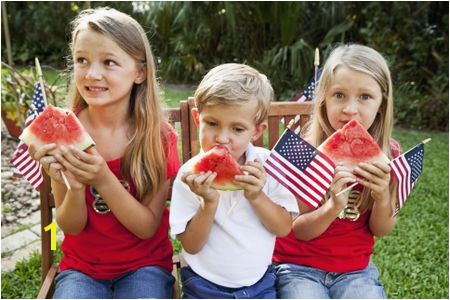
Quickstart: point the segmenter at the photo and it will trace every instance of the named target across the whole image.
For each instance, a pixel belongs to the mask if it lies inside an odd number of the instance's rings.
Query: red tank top
[[[339,273],[348,272],[364,269],[368,264],[373,251],[374,239],[372,233],[370,232],[368,222],[370,214],[370,210],[363,214],[355,221],[336,218],[327,229],[326,231],[316,238],[309,241],[301,241],[297,239],[292,232],[286,237],[276,239],[273,261],[277,263],[290,263],[309,266],[330,272],[335,272]],[[391,152],[393,157],[397,157],[400,153],[400,145],[395,141],[391,139]]]
[[[169,213],[167,208],[164,209],[160,224],[155,234],[150,238],[143,240],[137,237],[126,229],[116,218],[112,212],[101,214],[96,213],[93,208],[93,203],[99,196],[93,187],[87,185],[85,194],[88,213],[88,221],[84,230],[79,235],[72,235],[66,234],[61,247],[64,254],[60,264],[61,271],[72,269],[80,271],[98,280],[109,280],[144,266],[158,266],[172,272],[172,257],[173,251],[171,243],[168,237],[169,221]],[[177,136],[172,127],[168,126],[170,133],[170,140],[165,149],[169,156],[166,161],[167,179],[174,177],[180,166],[177,147]],[[128,182],[123,179],[120,173],[121,158],[106,163],[110,169],[134,197],[136,197],[136,190],[133,182]]]

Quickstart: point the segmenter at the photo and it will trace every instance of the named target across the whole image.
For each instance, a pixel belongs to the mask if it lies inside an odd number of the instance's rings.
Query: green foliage
[[[167,107],[178,107],[181,100],[187,100],[189,96],[190,97],[194,95],[194,88],[175,89],[168,87],[164,87],[161,92],[162,98],[164,102]]]
[[[12,271],[6,272],[2,272],[1,277],[2,277],[1,284],[1,298],[6,299],[27,299],[36,298],[41,284],[41,259],[40,252],[35,251],[26,259],[17,263],[15,269]],[[60,249],[60,245],[57,245],[57,249],[55,252],[55,260],[60,261],[62,254]]]
[[[404,152],[422,140],[431,137],[432,141],[425,145],[425,155],[423,172],[412,192],[398,215],[396,228],[390,235],[377,239],[374,250],[373,261],[377,266],[380,273],[380,278],[385,287],[388,298],[448,299],[449,295],[448,269],[449,255],[448,193],[448,150],[448,133],[438,133],[396,130],[394,136],[401,144]]]
[[[34,92],[34,85],[39,79],[34,68],[17,69],[2,62],[1,95],[1,103],[4,116],[8,119],[16,122],[19,127],[23,126],[31,104]],[[61,83],[61,78],[64,83],[65,81],[60,73],[59,75],[53,76],[53,81],[49,81],[44,85],[48,103],[55,105],[63,99],[64,86]],[[53,72],[46,72],[47,74],[51,74]]]
[[[44,62],[61,67],[67,54],[71,20],[88,4],[94,7],[107,5],[129,13],[139,21],[147,32],[157,61],[158,75],[166,81],[177,83],[198,83],[207,71],[216,65],[227,62],[237,62],[252,65],[267,75],[274,87],[277,100],[287,100],[294,96],[313,75],[314,48],[320,48],[322,63],[336,43],[354,42],[371,46],[380,51],[389,61],[394,84],[396,122],[400,125],[416,129],[429,129],[448,130],[448,2],[433,1],[383,2],[331,2],[309,1],[302,2],[270,1],[256,2],[232,1],[186,2],[182,1],[152,2],[10,2],[6,2],[14,59],[18,64],[31,64],[36,55]],[[6,58],[5,47],[2,47],[2,59]]]
[[[433,138],[425,147],[424,170],[415,187],[399,214],[396,227],[391,234],[376,241],[372,258],[380,273],[380,279],[386,290],[388,298],[402,299],[423,298],[448,299],[449,295],[449,284],[448,271],[449,253],[448,249],[449,241],[449,207],[448,166],[449,141],[447,133],[426,132],[395,130],[394,136],[400,143],[405,151],[428,137]],[[2,298],[35,298],[40,285],[40,257],[36,251],[30,258],[17,264],[15,270],[8,272],[2,272]],[[179,253],[181,249],[180,241],[172,241],[175,253]],[[60,260],[61,252],[58,244],[56,261]]]
[[[371,2],[367,5],[360,5],[361,13],[357,21],[360,37],[364,43],[381,51],[390,62],[395,91],[395,116],[398,123],[417,129],[431,129],[448,130],[448,3],[440,2],[390,2],[386,3],[376,2]]]
[[[292,97],[314,74],[313,66],[314,48],[318,47],[321,51],[322,63],[336,43],[355,42],[365,44],[379,50],[390,63],[395,91],[395,111],[398,124],[418,129],[448,130],[448,3],[443,2],[218,2],[151,2],[143,20],[152,29],[151,40],[159,60],[160,71],[163,77],[173,81],[198,82],[206,71],[218,64],[226,62],[242,62],[255,66],[269,77],[275,89],[278,100],[286,100]]]
[[[2,272],[1,291],[1,298],[21,298],[23,299],[28,298],[36,298],[38,289],[40,285],[41,279],[40,265],[41,259],[38,251],[32,253],[29,259],[19,262],[14,270],[10,272]]]

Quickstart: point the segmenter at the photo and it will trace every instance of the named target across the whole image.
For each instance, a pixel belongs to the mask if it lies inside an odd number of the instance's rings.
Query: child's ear
[[[137,72],[137,75],[134,81],[136,84],[140,84],[145,81],[145,80],[147,76],[147,70],[144,64]]]
[[[262,123],[256,126],[256,130],[252,138],[252,141],[256,141],[263,133],[266,128],[267,128],[267,124],[266,123]]]
[[[198,127],[199,123],[199,113],[197,108],[195,106],[193,109],[192,107],[191,113],[194,119],[194,122]]]

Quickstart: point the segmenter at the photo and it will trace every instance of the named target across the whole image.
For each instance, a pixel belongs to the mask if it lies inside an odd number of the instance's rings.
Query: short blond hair
[[[273,89],[267,77],[248,65],[233,63],[227,63],[215,67],[208,72],[200,83],[194,94],[195,103],[199,112],[206,106],[221,104],[230,105],[241,105],[256,100],[258,103],[258,109],[255,118],[255,123],[260,124],[267,119],[269,107],[274,95]]]

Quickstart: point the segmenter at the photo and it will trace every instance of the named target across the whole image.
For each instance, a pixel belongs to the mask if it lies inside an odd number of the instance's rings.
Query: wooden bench
[[[44,183],[40,190],[41,232],[41,247],[42,259],[41,263],[42,275],[42,285],[37,298],[41,299],[48,298],[52,298],[54,290],[54,279],[58,271],[58,264],[54,262],[53,253],[51,249],[50,231],[45,231],[45,227],[53,221],[53,215],[52,210],[55,206],[50,183],[49,177],[44,174]],[[263,136],[253,144],[271,149],[277,141],[282,130],[297,114],[301,116],[297,126],[304,126],[309,119],[312,108],[312,102],[299,103],[295,102],[273,102],[270,107],[268,121],[268,129]],[[181,161],[184,163],[199,152],[198,132],[192,116],[190,112],[195,105],[192,97],[187,100],[181,101],[179,107],[167,109],[170,122],[179,132],[179,143],[181,143]],[[175,254],[173,257],[173,274],[176,279],[173,292],[173,298],[180,298],[179,281],[179,270],[185,264],[181,256]],[[284,124],[280,122],[280,117],[284,117]]]

